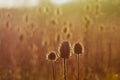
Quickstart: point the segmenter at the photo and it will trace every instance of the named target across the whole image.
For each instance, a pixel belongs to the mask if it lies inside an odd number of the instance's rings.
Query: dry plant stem
[[[77,58],[78,66],[78,80],[79,80],[79,54],[77,54]]]
[[[52,80],[55,80],[55,75],[54,66],[54,62],[51,62],[52,70]]]
[[[66,75],[66,59],[63,59],[63,63],[64,62],[63,64],[64,74],[64,80],[67,80]]]

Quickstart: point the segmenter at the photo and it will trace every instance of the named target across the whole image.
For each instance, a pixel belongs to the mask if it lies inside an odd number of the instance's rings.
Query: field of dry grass
[[[0,80],[52,80],[52,76],[51,75],[52,71],[51,68],[51,64],[50,62],[46,60],[46,54],[50,51],[56,51],[57,55],[58,53],[58,49],[60,44],[63,40],[67,40],[71,43],[72,47],[77,41],[79,41],[83,44],[84,48],[84,52],[80,57],[80,80],[120,80],[120,35],[119,37],[120,29],[120,15],[119,4],[111,3],[93,3],[91,2],[87,4],[82,4],[78,3],[64,6],[60,7],[56,7],[52,5],[45,4],[40,6],[36,8],[26,9],[0,9]],[[74,55],[72,50],[71,49],[71,54],[72,54],[67,61],[67,80],[77,80],[77,59],[75,53]],[[63,63],[61,58],[59,58],[55,61],[54,65],[55,75],[56,80],[63,80]]]

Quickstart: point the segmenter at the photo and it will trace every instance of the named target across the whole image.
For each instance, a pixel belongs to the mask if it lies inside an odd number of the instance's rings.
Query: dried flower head
[[[69,58],[70,54],[70,43],[68,41],[64,41],[63,43],[62,41],[60,48],[59,47],[59,52],[60,54],[59,55],[60,57],[65,59],[68,58]]]
[[[55,41],[59,42],[60,40],[61,42],[61,37],[63,37],[59,34],[57,34],[55,38]]]
[[[63,29],[63,33],[67,33],[68,31],[68,27],[64,27]]]
[[[66,37],[67,39],[71,39],[72,37],[72,33],[67,33]]]
[[[82,45],[78,42],[79,43],[75,43],[74,48],[74,53],[78,54],[82,54],[83,53],[83,49]]]
[[[51,52],[47,54],[47,60],[52,61],[56,61],[57,57],[56,53],[55,52]]]

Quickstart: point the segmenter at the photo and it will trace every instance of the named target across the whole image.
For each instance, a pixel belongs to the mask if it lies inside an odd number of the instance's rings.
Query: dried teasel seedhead
[[[57,34],[55,38],[56,43],[57,42],[60,42],[62,37],[60,34]]]
[[[57,57],[56,53],[52,51],[53,52],[49,52],[47,55],[47,60],[52,61],[56,61]]]
[[[78,43],[75,43],[74,48],[74,53],[77,54],[82,54],[83,52],[83,48],[82,43],[81,45],[78,41]]]
[[[63,29],[63,33],[67,33],[69,29],[68,27],[64,27]]]
[[[63,41],[60,46],[59,49],[59,55],[61,58],[68,59],[70,55],[70,43],[67,41]]]

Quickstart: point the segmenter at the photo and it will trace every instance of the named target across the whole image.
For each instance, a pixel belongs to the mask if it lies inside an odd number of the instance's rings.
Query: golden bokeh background
[[[120,29],[120,0],[84,0],[73,2],[67,4],[61,5],[55,5],[46,0],[45,2],[35,7],[25,8],[7,8],[1,7],[0,10],[0,80],[51,80],[51,64],[46,59],[46,54],[50,51],[56,51],[58,54],[58,48],[60,43],[64,40],[70,41],[72,46],[75,42],[80,41],[84,46],[84,54],[80,56],[80,80],[120,80],[120,35],[119,37]],[[77,64],[76,55],[74,54],[68,59],[67,66],[67,76],[68,80],[77,80]],[[62,60],[58,59],[55,63],[55,70],[56,80],[63,80],[63,75]]]

